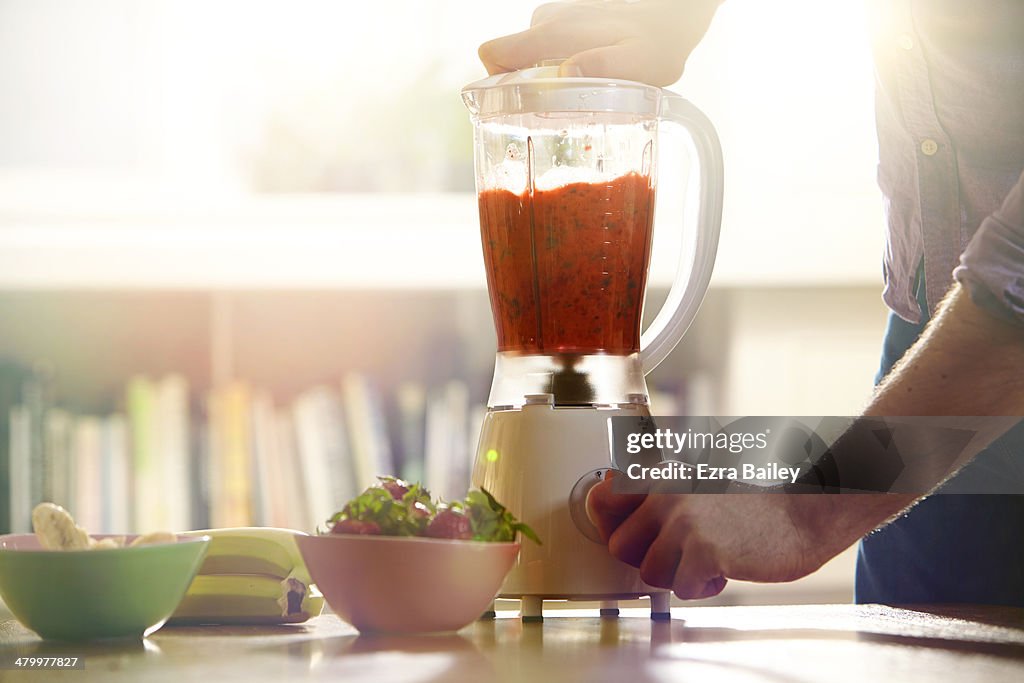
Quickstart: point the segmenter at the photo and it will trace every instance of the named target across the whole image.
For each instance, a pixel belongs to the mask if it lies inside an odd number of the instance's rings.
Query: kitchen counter
[[[298,679],[422,682],[431,681],[620,681],[758,681],[784,683],[808,681],[932,681],[944,678],[959,681],[1024,681],[1024,609],[984,607],[896,608],[873,605],[813,605],[809,606],[699,607],[674,608],[670,622],[652,622],[644,610],[624,610],[619,618],[601,618],[586,610],[551,610],[542,624],[522,624],[512,612],[500,612],[497,620],[477,623],[456,634],[428,636],[361,636],[334,615],[326,614],[301,625],[282,627],[165,627],[144,641],[73,644],[42,642],[0,607],[0,661],[8,667],[16,656],[81,656],[86,670],[71,672],[0,670],[0,680],[7,682],[67,679],[81,682],[226,680],[279,681]]]

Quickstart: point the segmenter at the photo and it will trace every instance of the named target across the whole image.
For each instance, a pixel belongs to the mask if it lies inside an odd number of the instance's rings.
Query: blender
[[[487,489],[537,532],[543,543],[524,542],[517,563],[503,585],[498,597],[520,599],[523,620],[542,620],[544,600],[600,600],[603,615],[617,614],[618,601],[650,596],[652,618],[667,618],[670,593],[643,583],[638,570],[611,557],[587,512],[587,493],[614,468],[608,421],[613,416],[650,417],[649,399],[644,377],[672,351],[694,318],[708,286],[717,248],[722,202],[722,159],[715,129],[699,110],[677,94],[635,81],[558,77],[557,66],[542,66],[496,75],[466,86],[461,93],[473,122],[476,183],[487,284],[498,344],[493,381],[472,472],[473,485]],[[659,125],[680,125],[687,164],[686,180],[668,191],[684,193],[685,205],[680,263],[665,304],[643,335],[640,328],[651,250],[659,149]]]

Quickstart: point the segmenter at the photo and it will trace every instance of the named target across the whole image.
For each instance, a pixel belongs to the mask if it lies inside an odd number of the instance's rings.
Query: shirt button
[[[911,50],[914,46],[914,42],[912,37],[908,34],[905,33],[898,36],[897,41],[897,46],[905,50]]]
[[[929,138],[925,139],[921,142],[920,148],[923,154],[927,156],[931,156],[937,153],[939,147],[936,141]]]

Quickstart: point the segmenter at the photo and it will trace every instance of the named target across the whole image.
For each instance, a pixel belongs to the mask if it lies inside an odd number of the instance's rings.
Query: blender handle
[[[666,90],[663,101],[664,113],[662,119],[682,125],[688,132],[695,146],[699,168],[699,208],[697,216],[697,231],[692,264],[687,262],[684,239],[676,273],[665,303],[649,327],[641,336],[640,360],[645,374],[651,371],[666,358],[682,338],[698,312],[709,284],[718,246],[722,209],[723,179],[723,160],[717,133],[708,118],[692,104],[680,96]]]

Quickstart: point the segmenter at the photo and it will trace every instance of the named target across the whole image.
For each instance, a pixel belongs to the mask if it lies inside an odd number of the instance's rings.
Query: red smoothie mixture
[[[482,244],[499,350],[538,353],[604,353],[624,355],[639,351],[640,321],[651,246],[654,192],[648,177],[632,173],[604,183],[575,183],[554,189],[516,195],[506,190],[487,190],[479,195]]]

